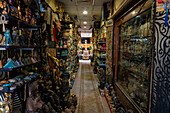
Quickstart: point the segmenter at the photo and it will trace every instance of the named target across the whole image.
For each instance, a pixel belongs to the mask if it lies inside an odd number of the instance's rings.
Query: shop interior
[[[161,112],[156,112],[154,110],[162,107],[154,107],[158,105],[156,98],[163,98],[160,91],[161,87],[166,87],[163,91],[168,95],[167,87],[170,82],[162,83],[170,79],[165,77],[169,75],[169,56],[168,49],[163,50],[168,47],[168,37],[170,33],[168,20],[170,17],[170,5],[169,0],[79,0],[0,0],[0,113],[168,113],[168,108]],[[164,68],[155,68],[159,64],[168,66]],[[165,39],[160,39],[162,34]],[[169,100],[164,98],[163,102]],[[160,59],[165,56],[163,60]],[[155,96],[158,94],[161,96]],[[162,70],[166,71],[160,72]]]

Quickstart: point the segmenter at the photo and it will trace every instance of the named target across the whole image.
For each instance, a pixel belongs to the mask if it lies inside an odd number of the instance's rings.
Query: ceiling
[[[95,16],[96,20],[95,21],[100,20],[101,20],[102,13],[102,9],[103,3],[108,2],[113,0],[58,0],[64,4],[65,12],[67,12],[76,23],[76,25],[80,25],[81,28],[85,30],[91,28],[89,27],[93,26],[93,23],[94,21],[91,20],[93,20],[93,16]],[[84,15],[83,12],[85,10],[89,13],[86,15]],[[85,25],[82,23],[85,21],[87,21],[87,24]],[[74,18],[77,16],[77,19]],[[86,28],[83,27],[86,26]]]

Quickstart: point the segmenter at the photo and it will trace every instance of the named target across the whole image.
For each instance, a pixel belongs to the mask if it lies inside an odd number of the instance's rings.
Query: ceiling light
[[[85,21],[82,23],[87,24],[87,22]]]
[[[83,11],[84,16],[85,15],[89,13],[85,10],[86,11]]]
[[[86,26],[83,27],[86,28]]]
[[[137,13],[135,12],[134,10],[132,13],[133,15]]]

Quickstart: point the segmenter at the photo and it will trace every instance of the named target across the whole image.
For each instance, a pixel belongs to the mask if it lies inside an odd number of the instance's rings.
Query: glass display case
[[[151,9],[147,10],[141,14],[129,20],[121,25],[119,31],[119,52],[118,73],[118,82],[122,87],[129,95],[140,108],[145,112],[147,111],[148,95],[149,85],[149,81],[151,62],[151,49],[152,35],[151,30],[152,32],[151,15]]]

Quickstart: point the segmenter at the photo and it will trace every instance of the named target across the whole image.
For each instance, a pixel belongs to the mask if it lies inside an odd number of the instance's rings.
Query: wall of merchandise
[[[70,89],[72,88],[78,67],[77,52],[75,48],[77,48],[78,32],[77,28],[71,20],[69,15],[64,11],[64,7],[62,3],[56,2],[51,2],[49,3],[43,0],[32,0],[28,1],[24,0],[16,0],[12,1],[0,1],[0,17],[1,15],[0,24],[0,104],[1,102],[0,112],[17,113],[40,112],[48,113],[61,112],[66,109],[73,108],[75,109],[77,101],[76,100],[76,95],[70,93]]]

